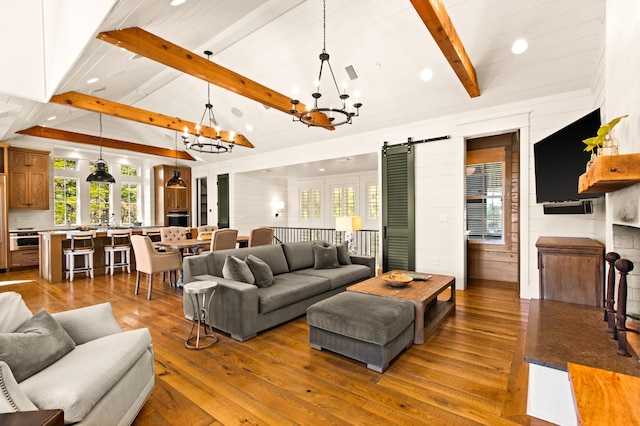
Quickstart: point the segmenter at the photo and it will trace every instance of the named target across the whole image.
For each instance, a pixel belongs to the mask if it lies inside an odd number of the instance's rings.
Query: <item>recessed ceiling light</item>
[[[54,116],[50,116],[52,117],[47,118],[47,121],[51,121],[56,119],[58,117]]]
[[[325,169],[324,168],[320,168],[319,171],[320,172],[325,172]]]
[[[185,3],[186,0],[171,0],[170,3],[171,6],[177,6],[182,4]]]
[[[247,125],[245,127],[247,131],[252,132],[254,128],[253,127],[251,124],[245,124]]]
[[[432,79],[433,75],[433,71],[429,68],[425,68],[420,72],[420,76],[421,80],[425,81],[429,81]]]
[[[98,77],[97,77],[93,77],[95,78],[92,78],[88,80],[87,81],[88,84],[92,84],[100,80],[99,79]]]
[[[528,42],[524,39],[517,39],[513,44],[511,49],[514,54],[521,54],[525,52],[528,48]]]

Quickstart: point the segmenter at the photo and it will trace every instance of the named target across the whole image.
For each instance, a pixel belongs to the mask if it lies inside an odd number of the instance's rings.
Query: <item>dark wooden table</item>
[[[424,281],[413,280],[406,287],[398,288],[389,285],[382,279],[383,275],[377,276],[348,287],[346,291],[353,291],[410,301],[415,306],[415,327],[414,344],[423,344],[455,308],[455,277],[433,274],[419,273],[423,275],[431,275],[431,279]],[[451,295],[447,300],[439,300],[437,296],[444,292],[449,287]],[[408,271],[391,271],[395,273],[416,273]]]
[[[0,413],[0,426],[64,426],[64,410],[56,409],[54,410],[24,411],[9,413]]]

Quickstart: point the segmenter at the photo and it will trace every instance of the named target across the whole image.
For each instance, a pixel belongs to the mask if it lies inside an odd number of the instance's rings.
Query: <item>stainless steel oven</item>
[[[188,227],[190,223],[190,215],[188,211],[173,211],[166,214],[166,226],[177,226]]]
[[[37,231],[30,230],[17,230],[9,234],[10,238],[9,245],[10,251],[16,251],[22,248],[29,247],[39,247],[39,236]]]

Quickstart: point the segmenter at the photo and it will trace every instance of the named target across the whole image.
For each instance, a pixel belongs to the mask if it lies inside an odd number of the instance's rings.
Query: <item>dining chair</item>
[[[213,232],[219,228],[215,225],[202,225],[197,227],[197,239],[202,240],[210,239],[212,235]]]
[[[183,240],[187,239],[191,239],[191,232],[190,228],[188,228],[177,226],[171,226],[167,227],[160,228],[161,240],[163,242],[169,242]],[[183,249],[183,255],[187,256],[193,254],[189,249]]]
[[[173,285],[171,281],[171,273],[173,272],[175,282],[177,278],[177,270],[182,269],[182,257],[179,250],[172,249],[168,249],[164,252],[160,252],[156,251],[151,240],[148,236],[136,235],[131,235],[131,242],[134,252],[136,263],[136,282],[135,293],[137,296],[139,289],[141,272],[148,275],[148,294],[147,299],[150,300],[154,273],[160,273],[169,272],[170,278],[170,284]]]
[[[274,229],[272,228],[260,227],[262,228],[257,228],[251,229],[248,242],[248,247],[252,247],[271,244],[273,243],[274,235]]]
[[[211,240],[210,249],[212,251],[216,250],[231,249],[235,248],[237,239],[238,229],[227,229],[219,229],[213,232]]]

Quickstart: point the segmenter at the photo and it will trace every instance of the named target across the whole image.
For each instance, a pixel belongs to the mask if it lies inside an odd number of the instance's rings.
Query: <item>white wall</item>
[[[273,152],[244,157],[241,162],[234,162],[231,156],[216,165],[215,173],[205,166],[193,169],[195,174],[209,174],[210,182],[215,184],[215,175],[223,173],[230,173],[232,206],[235,211],[240,203],[235,199],[246,197],[236,189],[246,188],[246,182],[234,180],[234,176],[241,172],[295,164],[342,156],[354,155],[373,152],[379,155],[382,144],[387,140],[390,144],[403,143],[411,136],[414,140],[450,135],[452,139],[416,145],[416,266],[419,270],[456,276],[457,288],[463,288],[465,283],[464,162],[464,139],[515,130],[521,131],[521,245],[521,297],[538,297],[539,291],[535,242],[539,236],[574,236],[597,237],[604,234],[604,204],[602,200],[596,203],[594,215],[544,215],[542,206],[535,203],[535,182],[532,144],[581,117],[595,108],[595,97],[590,91],[577,91],[428,121],[345,137],[339,137],[319,143],[290,149],[285,152]],[[232,226],[235,226],[235,212],[231,211]],[[289,201],[286,208],[294,208]]]
[[[238,195],[233,198],[231,227],[237,229],[240,235],[248,235],[252,228],[260,226],[287,226],[287,184],[285,179],[258,179],[237,173],[233,178],[234,193]],[[285,201],[285,210],[276,217],[274,207],[276,201]],[[213,213],[214,219],[210,224],[217,224],[217,207]],[[208,180],[208,187],[212,183]],[[216,188],[215,184],[211,187]]]

